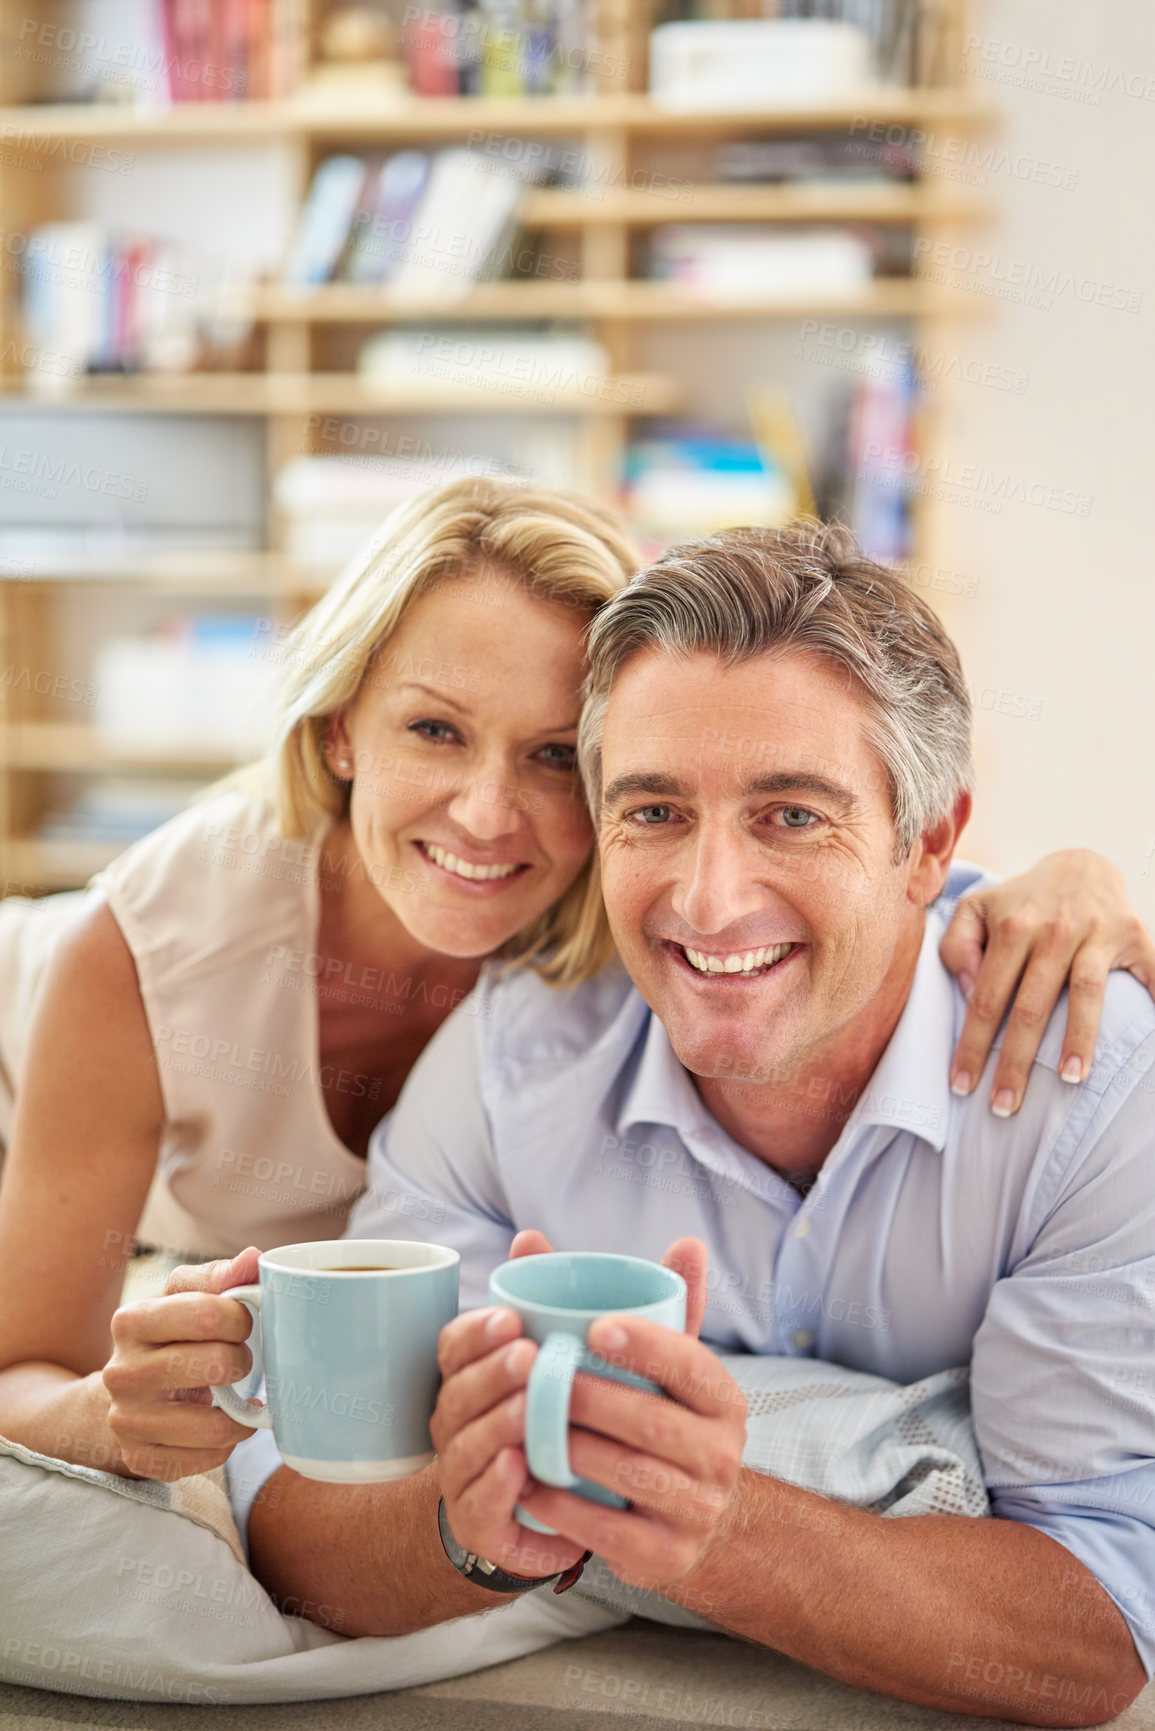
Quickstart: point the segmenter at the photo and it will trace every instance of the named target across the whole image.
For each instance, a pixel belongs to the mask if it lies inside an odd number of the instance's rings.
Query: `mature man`
[[[938,959],[937,898],[970,806],[969,704],[956,653],[933,616],[896,576],[864,560],[841,530],[734,531],[671,554],[638,578],[595,622],[581,752],[599,831],[605,900],[624,967],[565,995],[521,971],[480,986],[480,1014],[455,1018],[434,1038],[373,1155],[373,1190],[353,1229],[368,1236],[433,1236],[462,1250],[465,1313],[445,1332],[436,1466],[399,1485],[347,1489],[306,1483],[284,1469],[249,1523],[254,1567],[273,1590],[343,1607],[347,1629],[395,1633],[492,1607],[493,1595],[456,1573],[437,1534],[438,1495],[457,1545],[526,1578],[564,1571],[591,1549],[619,1575],[707,1613],[714,1624],[852,1682],[927,1704],[1045,1723],[1097,1723],[1123,1710],[1155,1667],[1155,1374],[1155,1195],[1150,1087],[1155,1011],[1137,984],[1112,977],[1093,1074],[1073,1088],[1057,1075],[1062,1016],[1045,1036],[1021,1113],[993,1119],[982,1087],[952,1099],[944,1080],[964,1001]],[[744,1401],[720,1354],[815,1356],[905,1382],[970,1361],[974,1418],[995,1519],[925,1516],[896,1521],[833,1503],[741,1466]],[[705,1303],[701,1338],[619,1318],[598,1324],[590,1343],[664,1384],[675,1402],[580,1378],[570,1416],[573,1469],[633,1497],[622,1512],[526,1481],[523,1389],[535,1352],[511,1312],[484,1309],[485,1279],[520,1229],[517,1249],[600,1247],[659,1257],[668,1247]],[[560,1535],[544,1541],[513,1520],[517,1501]]]

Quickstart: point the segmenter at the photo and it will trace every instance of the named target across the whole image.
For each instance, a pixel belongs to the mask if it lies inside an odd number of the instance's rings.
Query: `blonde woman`
[[[175,1294],[129,1312],[142,1338],[122,1345],[115,1418],[102,1372],[110,1356],[110,1328],[133,1235],[195,1259],[338,1235],[364,1182],[366,1143],[431,1034],[468,993],[488,956],[534,966],[560,988],[594,974],[610,956],[574,760],[585,627],[634,566],[633,548],[600,508],[552,493],[468,479],[405,506],[386,523],[375,549],[311,612],[285,647],[286,684],[271,756],[128,851],[81,897],[7,907],[0,922],[0,977],[8,996],[6,1066],[19,1079],[0,1196],[0,1434],[54,1456],[167,1478],[217,1466],[244,1431],[206,1403],[205,1384],[242,1375],[249,1356],[241,1342],[203,1338],[206,1311],[195,1293]],[[1089,930],[1107,899],[1125,964],[1133,917],[1098,863],[1085,856],[986,898],[987,923],[1033,900],[1041,935],[1074,885]],[[1022,941],[1008,940],[988,952],[1006,1002],[1023,960]],[[1053,1003],[1075,942],[1047,984]],[[36,995],[30,1019],[15,1012]]]

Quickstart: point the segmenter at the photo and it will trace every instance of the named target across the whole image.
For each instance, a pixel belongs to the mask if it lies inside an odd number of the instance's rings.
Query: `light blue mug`
[[[267,1406],[253,1407],[231,1386],[214,1386],[213,1403],[242,1425],[271,1429],[285,1462],[307,1478],[351,1485],[406,1477],[434,1459],[429,1427],[439,1391],[438,1335],[458,1310],[459,1255],[452,1249],[412,1241],[332,1240],[288,1246],[261,1254],[258,1285],[240,1286],[225,1294],[244,1304],[255,1320],[250,1342],[256,1371],[264,1363]]]
[[[578,1477],[570,1468],[568,1444],[569,1409],[574,1376],[579,1370],[662,1396],[659,1386],[592,1353],[586,1345],[590,1324],[606,1314],[623,1314],[654,1321],[680,1332],[685,1328],[686,1284],[678,1273],[640,1258],[599,1252],[553,1252],[507,1261],[491,1274],[489,1290],[492,1303],[514,1309],[522,1320],[524,1334],[540,1344],[528,1381],[526,1412],[526,1456],[531,1475],[540,1482],[616,1508],[628,1507],[626,1499],[598,1484]],[[554,1533],[519,1506],[514,1511],[519,1522],[539,1533]]]

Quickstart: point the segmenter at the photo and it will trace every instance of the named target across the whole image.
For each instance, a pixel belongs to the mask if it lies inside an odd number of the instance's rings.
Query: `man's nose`
[[[507,766],[490,763],[465,773],[448,807],[448,815],[464,831],[480,841],[495,841],[518,832],[522,822],[516,788],[509,782]]]
[[[765,893],[751,872],[742,839],[725,830],[702,828],[685,862],[685,869],[674,889],[671,906],[676,915],[703,936],[716,933],[765,906]]]

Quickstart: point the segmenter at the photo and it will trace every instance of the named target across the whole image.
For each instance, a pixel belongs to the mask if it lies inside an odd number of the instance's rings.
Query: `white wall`
[[[1146,0],[989,0],[978,7],[970,67],[996,75],[976,81],[1003,109],[1000,139],[1014,160],[988,177],[1003,218],[975,244],[1000,255],[995,270],[964,269],[955,280],[973,290],[1002,276],[1007,294],[962,340],[962,352],[1030,373],[1024,393],[960,386],[953,392],[946,447],[959,475],[970,464],[1019,483],[1091,497],[1088,515],[1008,500],[996,515],[971,506],[943,506],[954,562],[977,580],[977,591],[947,613],[977,692],[993,709],[979,712],[980,794],[967,851],[1005,871],[1063,843],[1095,847],[1120,863],[1148,921],[1155,922],[1155,568],[1149,528],[1155,455],[1151,396],[1155,387],[1155,224],[1152,220],[1151,167],[1155,149],[1155,11]],[[1017,280],[1034,269],[1038,294],[1053,271],[1059,273],[1047,309],[1013,300]],[[1003,692],[1041,706],[1037,721],[1013,712],[1023,705],[995,696]],[[1015,87],[1029,57],[1044,90]],[[1119,290],[1138,311],[1112,307]]]

